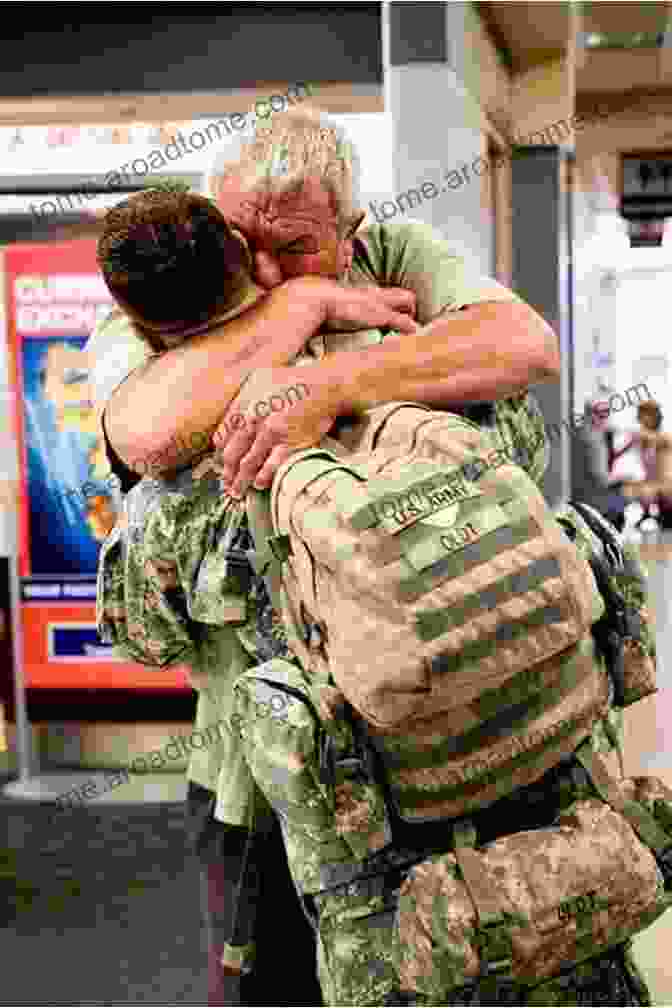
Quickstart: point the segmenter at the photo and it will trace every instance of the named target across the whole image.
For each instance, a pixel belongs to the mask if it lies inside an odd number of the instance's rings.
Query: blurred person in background
[[[625,510],[630,502],[622,491],[623,481],[612,476],[611,469],[614,434],[609,422],[609,411],[602,396],[601,400],[587,400],[584,412],[585,421],[583,426],[578,428],[571,440],[571,482],[573,498],[592,506],[612,522],[618,530],[623,530]]]
[[[663,414],[660,405],[653,400],[646,400],[638,405],[637,418],[640,426],[639,430],[613,433],[610,448],[609,482],[615,508],[609,516],[619,529],[623,530],[625,523],[624,509],[634,502],[641,504],[642,512],[635,524],[636,529],[654,518],[660,529],[672,529],[672,437],[662,432]],[[625,506],[619,522],[617,495],[623,498]]]
[[[639,486],[635,484],[626,491],[639,499],[648,515],[653,508],[657,509],[656,519],[659,527],[665,530],[672,529],[672,437],[662,431],[663,413],[659,404],[652,399],[639,404],[637,416],[641,429],[633,435],[633,442],[638,448],[644,473],[643,483]]]

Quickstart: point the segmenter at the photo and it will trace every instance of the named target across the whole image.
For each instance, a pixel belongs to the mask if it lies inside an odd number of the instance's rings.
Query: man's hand
[[[316,365],[264,369],[252,375],[223,417],[213,439],[217,453],[217,466],[223,481],[229,483],[231,496],[242,498],[251,484],[258,489],[268,488],[278,467],[295,451],[315,446],[326,435],[342,410],[339,387],[325,377],[325,371]]]
[[[388,328],[404,333],[414,332],[419,328],[414,319],[416,308],[415,292],[397,287],[382,288],[374,286],[356,287],[344,286],[329,278],[318,276],[305,276],[290,279],[286,284],[295,299],[306,299],[319,305],[323,324],[334,330],[356,330],[362,328]]]
[[[242,497],[251,484],[258,489],[269,488],[275,472],[292,452],[314,446],[326,435],[343,409],[343,401],[339,383],[317,364],[312,365],[268,368],[254,372],[222,418],[212,439],[217,451],[218,468],[224,482],[229,481],[231,496]],[[285,286],[291,293],[292,299],[305,300],[318,307],[321,323],[333,329],[388,328],[401,333],[417,332],[418,326],[412,317],[417,306],[414,293],[401,288],[345,287],[330,279],[318,276],[306,276],[288,280]]]

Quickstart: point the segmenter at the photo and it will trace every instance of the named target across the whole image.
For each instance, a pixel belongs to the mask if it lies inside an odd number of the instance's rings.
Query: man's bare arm
[[[123,462],[138,474],[169,472],[202,454],[222,415],[251,371],[288,364],[325,322],[333,320],[338,310],[346,321],[368,326],[395,326],[406,331],[417,328],[410,316],[415,302],[414,295],[400,289],[379,290],[375,288],[351,292],[346,300],[337,285],[307,282],[302,277],[278,286],[243,315],[154,358],[129,376],[113,394],[105,411],[105,427],[110,443]],[[329,296],[335,289],[337,296],[332,301]]]
[[[560,364],[557,339],[552,329],[531,307],[517,302],[489,302],[445,314],[421,329],[381,345],[355,351],[341,351],[302,368],[280,367],[268,374],[268,394],[302,381],[311,393],[264,418],[249,416],[245,426],[231,431],[226,414],[216,436],[222,473],[229,480],[234,495],[242,495],[252,482],[259,488],[269,486],[275,471],[293,451],[317,444],[331,421],[389,401],[406,400],[441,407],[476,401],[490,401],[521,393],[532,383],[557,380]]]
[[[342,408],[355,411],[396,399],[403,399],[436,406],[496,400],[525,391],[531,384],[558,380],[560,371],[558,339],[551,327],[530,306],[516,302],[491,302],[472,306],[461,311],[445,313],[433,322],[393,343],[355,352],[338,354],[324,361],[325,377],[341,390]]]

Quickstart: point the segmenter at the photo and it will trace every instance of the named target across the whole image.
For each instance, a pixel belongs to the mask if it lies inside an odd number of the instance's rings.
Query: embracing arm
[[[117,455],[133,470],[141,474],[168,470],[203,452],[224,408],[237,393],[250,370],[258,366],[260,360],[278,365],[287,363],[298,349],[292,342],[293,328],[285,291],[278,289],[243,315],[202,335],[191,338],[181,345],[151,358],[127,378],[114,392],[105,410],[105,423],[107,435]],[[283,314],[285,324],[282,334],[278,334],[278,314]],[[301,321],[311,323],[305,310],[301,315]],[[298,340],[303,336],[303,328],[296,326]],[[274,341],[270,340],[269,326],[273,326]],[[191,452],[185,447],[192,444],[195,449]]]
[[[320,363],[324,379],[338,391],[341,411],[355,411],[396,399],[414,401],[436,406],[500,399],[523,392],[532,384],[558,380],[560,364],[557,336],[548,324],[527,304],[512,301],[481,303],[456,312],[447,312],[415,333],[378,347],[348,353],[336,354]]]
[[[130,375],[113,393],[105,411],[106,434],[115,452],[129,468],[140,474],[169,472],[203,454],[220,419],[249,374],[259,369],[287,365],[324,323],[333,318],[336,311],[348,321],[374,326],[393,326],[408,331],[416,328],[410,317],[415,298],[406,291],[357,291],[344,303],[340,296],[331,302],[323,285],[291,280],[276,288],[242,315],[149,360]]]
[[[447,312],[416,331],[362,350],[337,352],[300,368],[284,367],[270,370],[265,378],[269,391],[280,391],[301,382],[310,394],[263,418],[248,414],[246,424],[231,431],[227,415],[214,438],[220,452],[220,468],[235,496],[242,495],[252,482],[259,488],[270,486],[273,474],[292,451],[316,445],[336,418],[391,401],[407,400],[440,407],[504,398],[524,392],[531,383],[556,380],[560,368],[556,334],[535,311],[520,301],[486,302],[456,311]]]

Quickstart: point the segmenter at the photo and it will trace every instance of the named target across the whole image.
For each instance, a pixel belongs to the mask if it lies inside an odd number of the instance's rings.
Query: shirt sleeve
[[[421,325],[427,324],[443,311],[460,309],[469,305],[495,301],[521,303],[521,298],[496,280],[481,274],[469,267],[463,257],[456,255],[450,244],[437,230],[420,221],[407,221],[400,224],[376,225],[362,233],[361,238],[365,243],[372,269],[379,283],[407,288],[415,292],[417,300],[417,319]]]
[[[154,355],[145,342],[139,337],[128,318],[116,307],[103,321],[98,324],[86,346],[91,372],[91,384],[97,410],[101,415],[113,393],[129,375]]]
[[[417,321],[425,326],[443,312],[459,310],[470,305],[489,302],[505,302],[524,303],[515,293],[495,280],[471,269],[462,256],[457,255],[440,233],[423,222],[407,220],[402,223],[376,225],[357,236],[363,246],[363,262],[360,268],[371,281],[385,285],[400,286],[414,291],[417,299]],[[451,411],[467,417],[483,428],[490,430],[498,445],[540,485],[548,462],[548,446],[543,415],[537,403],[528,392],[491,403],[464,403],[449,406]]]

